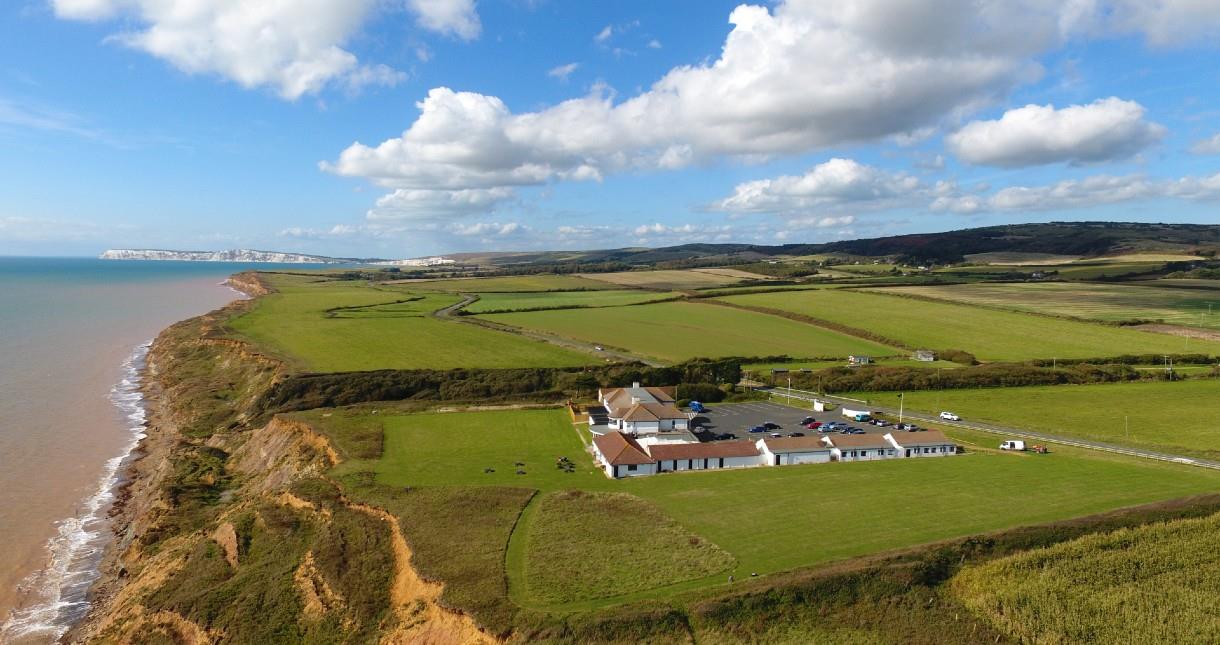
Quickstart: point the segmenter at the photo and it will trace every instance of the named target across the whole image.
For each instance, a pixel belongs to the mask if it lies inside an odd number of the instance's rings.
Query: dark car
[[[772,422],[766,422],[762,424],[766,429],[773,430],[780,429],[781,427],[780,425]]]
[[[812,417],[806,417],[801,421],[801,425],[807,425],[815,422],[815,419]]]
[[[866,434],[866,431],[860,428],[851,428],[849,431],[850,434]]]
[[[806,433],[798,432],[792,432],[787,435],[790,437],[804,437]]]
[[[747,431],[750,433],[762,433],[768,430],[765,426],[759,425],[761,426],[754,426]]]
[[[729,433],[723,433],[716,436],[717,440],[732,440],[737,438],[735,434]]]

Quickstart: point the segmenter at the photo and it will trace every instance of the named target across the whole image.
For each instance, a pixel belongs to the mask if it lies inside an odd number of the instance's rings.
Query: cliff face
[[[439,606],[440,586],[420,579],[411,566],[411,553],[396,521],[382,510],[349,502],[326,474],[340,459],[326,438],[305,424],[284,418],[256,418],[258,399],[287,373],[283,364],[246,343],[222,336],[224,321],[250,305],[242,300],[215,312],[167,328],[153,344],[144,386],[149,408],[149,429],[116,511],[116,539],[106,557],[89,616],[68,638],[71,642],[244,642],[489,642],[468,618]],[[235,276],[235,285],[250,294],[267,293],[255,275]]]
[[[283,263],[301,263],[328,264],[355,263],[356,259],[338,258],[292,253],[246,249],[238,249],[222,251],[191,251],[152,249],[109,249],[99,255],[99,259],[120,260],[199,261],[222,262]]]

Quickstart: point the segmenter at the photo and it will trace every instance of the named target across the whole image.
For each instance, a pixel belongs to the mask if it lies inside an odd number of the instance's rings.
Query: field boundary
[[[714,298],[700,298],[693,301],[704,304],[709,304],[783,318],[866,340],[898,349],[909,351],[914,351],[915,347],[893,339],[861,329],[802,314],[764,307],[753,307],[725,301]]]

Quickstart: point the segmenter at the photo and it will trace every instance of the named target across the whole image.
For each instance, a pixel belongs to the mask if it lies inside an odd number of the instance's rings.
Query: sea
[[[108,514],[127,463],[144,432],[145,412],[138,385],[148,347],[159,331],[173,323],[217,308],[243,295],[222,284],[228,275],[251,268],[269,268],[267,264],[155,261],[121,261],[80,258],[0,257],[0,612],[0,643],[54,643],[88,612],[88,590],[97,577],[99,560],[112,535]]]

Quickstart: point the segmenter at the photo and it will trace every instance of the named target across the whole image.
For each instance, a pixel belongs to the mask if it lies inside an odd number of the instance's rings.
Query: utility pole
[[[788,405],[791,405],[792,391],[792,378],[789,373],[788,380],[788,392],[787,401]]]
[[[900,404],[899,420],[900,426],[903,422],[904,402],[903,394],[899,392],[898,396]]]

